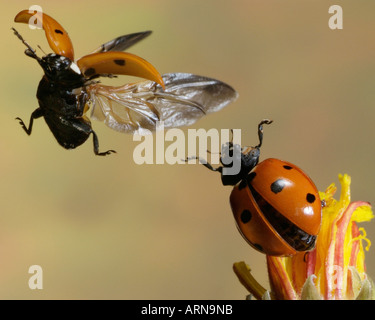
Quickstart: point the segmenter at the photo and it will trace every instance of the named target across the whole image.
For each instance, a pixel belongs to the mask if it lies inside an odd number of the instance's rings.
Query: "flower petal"
[[[358,222],[358,223],[362,222],[366,222],[369,221],[374,218],[374,215],[371,209],[371,205],[367,202],[364,202],[364,205],[359,205],[353,213],[352,220]]]
[[[350,299],[355,299],[358,295],[361,289],[362,284],[362,280],[360,275],[356,269],[356,268],[351,266],[349,267],[348,280],[348,289],[347,298]]]
[[[369,279],[365,279],[362,281],[362,285],[361,290],[358,295],[356,299],[357,300],[373,300],[374,298],[374,290],[373,283],[368,280]]]
[[[307,279],[302,289],[301,294],[301,299],[304,300],[322,300],[322,298],[315,284],[314,283],[314,279],[316,279],[316,276],[314,275],[310,275]]]
[[[292,283],[294,289],[298,295],[299,295],[305,283],[307,276],[307,269],[308,271],[307,262],[311,262],[311,259],[308,259],[310,253],[306,252],[299,252],[293,256],[284,258],[284,262],[287,274],[289,274],[290,279]],[[298,270],[298,273],[293,271]]]
[[[348,266],[349,266],[350,258],[352,254],[352,228],[348,226],[350,225],[353,212],[360,206],[366,204],[363,202],[352,202],[347,208],[340,219],[336,224],[337,229],[336,234],[334,254],[334,266],[337,266],[336,278],[335,297],[342,300],[346,291]]]
[[[268,268],[269,278],[271,289],[272,294],[274,294],[277,300],[294,300],[298,299],[298,295],[294,289],[287,271],[285,265],[285,259],[289,259],[285,257],[267,256],[267,264]]]
[[[336,293],[338,297],[341,296],[341,293],[343,285],[343,271],[342,266],[337,264],[341,262],[340,257],[336,257],[336,253],[337,233],[338,229],[337,224],[340,220],[350,202],[350,188],[351,178],[347,174],[343,175],[339,174],[339,178],[341,185],[340,199],[336,202],[332,200],[332,204],[323,209],[323,215],[321,231],[319,235],[317,244],[318,250],[319,265],[323,268],[324,272],[318,277],[321,283],[321,287],[324,292],[324,298],[327,300],[333,299]]]

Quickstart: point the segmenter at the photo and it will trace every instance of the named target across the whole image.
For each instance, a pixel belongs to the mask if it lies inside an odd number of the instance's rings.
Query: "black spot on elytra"
[[[250,211],[245,209],[241,214],[240,219],[241,217],[241,221],[244,223],[247,223],[251,220],[252,216],[251,212]]]
[[[309,203],[313,203],[316,199],[316,198],[313,194],[309,193],[308,194],[307,192],[306,199]]]
[[[59,30],[60,29],[55,29],[55,33],[62,34],[63,36],[63,31]]]
[[[116,59],[115,58],[114,63],[121,66],[124,66],[126,63],[124,59]]]
[[[294,167],[292,167],[288,165],[284,165],[283,168],[285,168],[286,170],[290,170]]]
[[[96,70],[93,68],[88,68],[84,73],[85,76],[91,76],[95,74],[96,74]]]
[[[279,179],[277,180],[271,184],[271,191],[276,194],[282,191],[286,184],[286,181],[282,179]]]

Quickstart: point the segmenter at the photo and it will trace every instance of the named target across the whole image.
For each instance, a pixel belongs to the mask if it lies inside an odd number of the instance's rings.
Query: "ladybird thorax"
[[[73,88],[72,87],[68,88],[60,85],[59,83],[55,83],[49,80],[46,74],[40,81],[37,92],[37,96],[40,107],[43,110],[45,114],[60,115],[64,116],[66,118],[74,118],[82,116],[85,111],[85,106],[88,100],[88,94],[84,86]]]
[[[53,53],[47,55],[42,58],[39,62],[44,71],[45,74],[49,81],[65,87],[74,88],[79,87],[84,85],[85,79],[77,65],[67,57]]]
[[[233,161],[240,161],[241,167],[239,173],[235,175],[226,175],[222,174],[222,181],[223,185],[235,185],[245,178],[253,168],[257,165],[259,161],[260,151],[259,147],[242,147],[239,145],[230,142],[223,146],[222,151],[221,162],[224,167],[233,165]],[[234,159],[230,163],[228,159]]]
[[[250,172],[258,163],[259,162],[260,150],[258,147],[243,147],[241,150],[241,165],[248,172]]]

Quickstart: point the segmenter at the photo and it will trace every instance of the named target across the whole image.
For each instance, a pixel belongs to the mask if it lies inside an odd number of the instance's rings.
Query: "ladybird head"
[[[80,70],[76,64],[68,58],[64,56],[52,53],[45,56],[38,60],[39,63],[43,69],[46,76],[51,82],[57,82],[60,84],[65,84],[69,85],[78,83],[82,85],[85,80]]]
[[[61,85],[74,86],[72,87],[82,86],[85,80],[78,66],[68,57],[54,53],[48,54],[41,58],[36,54],[36,50],[31,47],[23,38],[16,29],[12,28],[14,33],[28,49],[24,50],[26,55],[38,61],[38,62],[43,69],[45,74],[49,81],[53,82],[57,82]]]
[[[226,164],[228,163],[227,158],[235,160],[234,157],[240,157],[239,161],[241,164],[241,168],[237,175],[225,175],[225,172],[223,168],[222,175],[222,181],[223,185],[235,185],[242,180],[248,176],[249,172],[259,163],[260,150],[263,140],[263,124],[270,124],[274,121],[265,119],[258,124],[258,129],[259,145],[252,147],[248,146],[242,147],[236,144],[231,141],[226,144],[223,148],[221,159],[224,168],[230,165]]]

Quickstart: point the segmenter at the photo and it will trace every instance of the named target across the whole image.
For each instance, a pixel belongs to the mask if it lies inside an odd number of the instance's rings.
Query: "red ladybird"
[[[221,172],[223,185],[235,185],[230,196],[230,203],[237,226],[244,239],[255,249],[268,255],[277,256],[285,256],[312,250],[315,246],[316,239],[320,228],[322,204],[318,191],[312,180],[298,167],[288,162],[276,159],[266,159],[258,164],[263,135],[262,125],[273,123],[269,120],[263,120],[258,126],[259,144],[254,147],[247,147],[241,148],[241,170],[237,176],[225,176],[222,169],[231,165],[214,168],[208,163],[201,163],[211,170]],[[234,148],[233,142],[229,142],[229,152],[233,152]]]

